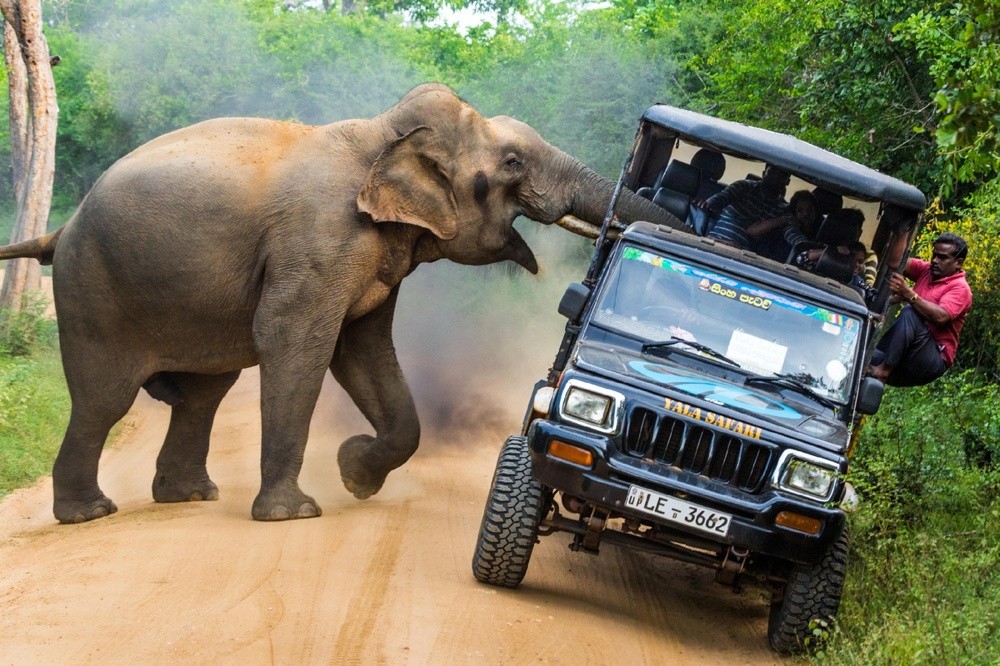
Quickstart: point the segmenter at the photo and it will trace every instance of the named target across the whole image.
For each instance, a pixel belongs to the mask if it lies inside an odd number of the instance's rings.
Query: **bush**
[[[1000,461],[996,438],[1000,414],[998,388],[973,371],[948,375],[927,387],[887,391],[880,413],[866,423],[852,466],[851,479],[862,501],[852,516],[852,556],[837,632],[818,662],[839,664],[953,663],[958,664],[991,664],[1000,650],[1000,572],[995,563],[1000,560]]]
[[[39,477],[49,473],[65,427],[70,407],[68,391],[62,374],[58,351],[53,347],[39,349],[32,357],[0,357],[0,498],[6,493],[29,484]]]
[[[13,312],[5,308],[0,309],[0,356],[17,357],[27,356],[40,347],[53,344],[56,337],[56,326],[55,321],[45,316],[47,301],[42,297],[26,297],[25,306],[18,312]]]

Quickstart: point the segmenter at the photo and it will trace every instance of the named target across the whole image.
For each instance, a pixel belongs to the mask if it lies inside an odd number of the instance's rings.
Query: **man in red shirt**
[[[943,233],[935,239],[931,262],[913,258],[908,259],[902,275],[894,272],[888,285],[893,295],[891,302],[908,302],[892,325],[877,344],[869,374],[892,386],[915,386],[929,383],[942,375],[954,363],[960,333],[972,304],[972,294],[962,269],[968,250],[966,240],[952,233]],[[909,286],[903,276],[914,281],[913,287]]]

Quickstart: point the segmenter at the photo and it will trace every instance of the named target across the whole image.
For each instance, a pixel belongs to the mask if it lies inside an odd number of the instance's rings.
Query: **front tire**
[[[472,563],[473,574],[480,582],[508,588],[517,588],[524,578],[545,510],[545,494],[541,485],[532,475],[530,454],[526,438],[522,436],[512,436],[507,439],[500,452],[486,504]]]
[[[829,630],[840,603],[846,573],[849,548],[849,536],[846,526],[840,536],[831,545],[821,560],[813,565],[792,565],[783,589],[776,594],[770,610],[768,637],[772,649],[783,654],[793,654],[818,647],[823,641],[825,632]],[[819,636],[813,634],[813,628],[820,628]]]

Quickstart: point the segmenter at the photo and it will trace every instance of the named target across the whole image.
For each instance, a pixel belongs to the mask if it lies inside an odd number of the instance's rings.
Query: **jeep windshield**
[[[749,381],[759,377],[774,377],[776,386],[797,387],[822,399],[847,404],[862,325],[859,319],[801,299],[746,279],[708,269],[637,247],[624,246],[620,262],[615,263],[592,319],[592,324],[639,341],[645,353],[652,355],[697,356],[747,374]]]

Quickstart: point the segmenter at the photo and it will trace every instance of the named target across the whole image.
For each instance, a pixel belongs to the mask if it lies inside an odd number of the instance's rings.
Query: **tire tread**
[[[512,436],[504,443],[499,456],[483,516],[472,564],[474,576],[481,582],[508,588],[517,588],[524,578],[534,545],[537,540],[545,496],[541,484],[532,476],[530,453],[524,436]]]

